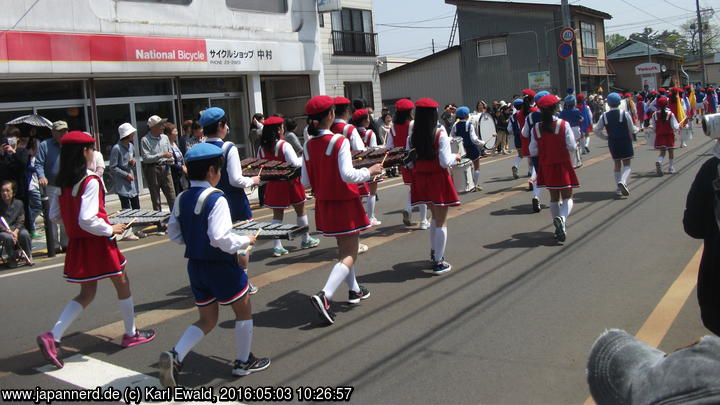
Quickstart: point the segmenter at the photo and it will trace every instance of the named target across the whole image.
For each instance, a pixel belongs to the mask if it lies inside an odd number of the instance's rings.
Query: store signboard
[[[0,32],[0,73],[121,73],[130,72],[211,71],[275,71],[279,72],[294,71],[320,71],[320,62],[312,48],[315,44],[303,44],[299,42],[244,41],[188,38],[172,38],[106,35],[23,32]]]
[[[539,72],[532,72],[528,73],[528,82],[529,88],[534,90],[541,89],[550,89],[551,85],[550,72],[548,71],[541,71]]]
[[[341,0],[318,0],[318,12],[322,13],[327,12],[336,11],[340,11],[342,8]]]
[[[635,66],[635,75],[645,75],[656,74],[661,73],[661,66],[657,63],[653,63],[647,62]]]

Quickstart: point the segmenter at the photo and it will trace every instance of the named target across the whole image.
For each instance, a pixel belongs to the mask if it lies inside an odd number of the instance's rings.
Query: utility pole
[[[567,85],[576,91],[577,89],[575,83],[574,58],[573,54],[566,59],[566,81]],[[563,27],[571,27],[570,10],[568,0],[561,0],[561,10],[563,22]]]
[[[432,52],[434,55],[435,51],[435,46],[434,39],[432,39]]]
[[[699,39],[700,52],[700,56],[702,75],[702,87],[704,88],[706,85],[706,74],[704,58],[703,33],[703,23],[701,17],[700,9],[699,0],[696,0],[696,8],[698,29]]]

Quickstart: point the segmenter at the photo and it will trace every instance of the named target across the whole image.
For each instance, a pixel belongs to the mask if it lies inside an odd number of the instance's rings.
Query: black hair
[[[224,125],[228,122],[227,118],[227,114],[218,121],[207,126],[203,127],[203,132],[205,136],[210,137],[213,135],[217,134],[219,128],[221,124]]]
[[[261,113],[256,113],[251,117],[253,118],[258,121],[259,121],[262,119],[264,119],[264,115]],[[251,125],[250,129],[255,129],[258,127],[253,123],[252,122],[252,118],[251,120]]]
[[[0,182],[0,187],[4,187],[5,185],[10,184],[12,192],[13,192],[13,198],[17,193],[17,184],[14,180],[10,180],[6,179],[7,180],[2,180],[2,182]]]
[[[521,108],[521,110],[523,114],[523,116],[527,117],[529,115],[532,101],[532,97],[526,94],[523,98],[523,104]]]
[[[366,108],[367,104],[365,100],[366,99],[358,98],[357,99],[353,99],[352,103],[355,110],[362,109]]]
[[[297,124],[295,120],[291,117],[286,117],[285,120],[284,124],[286,129],[286,131],[293,132],[297,128]]]
[[[199,124],[200,123],[196,120],[193,120],[191,126],[191,130],[195,131],[195,130],[204,128]]]
[[[329,109],[316,114],[312,114],[308,115],[308,126],[307,130],[309,135],[314,136],[319,134],[320,130],[319,126],[321,121],[329,115],[334,110],[335,106],[331,106]]]
[[[213,167],[216,171],[222,168],[224,164],[224,159],[222,155],[213,158],[191,161],[186,163],[188,174],[189,181],[190,180],[202,181],[207,179],[207,173],[209,168]]]
[[[666,121],[669,117],[669,113],[667,105],[665,105],[658,111],[660,112],[659,117],[661,121]]]
[[[351,105],[349,104],[338,104],[340,105],[335,105],[335,111],[337,116],[340,116],[344,114],[349,111],[352,112]]]
[[[417,150],[418,160],[431,160],[437,158],[438,152],[435,148],[435,137],[437,129],[438,117],[437,108],[417,107],[416,112],[411,141],[413,147]]]
[[[541,129],[548,131],[553,131],[553,118],[556,111],[559,103],[556,103],[551,106],[540,109],[541,113]]]
[[[260,139],[260,145],[266,152],[271,153],[276,143],[280,138],[279,129],[282,124],[275,124],[271,125],[264,125]]]
[[[398,110],[395,114],[393,121],[394,124],[403,124],[412,119],[412,110],[406,110],[402,111]]]
[[[95,148],[93,143],[86,144],[63,144],[60,150],[60,168],[57,176],[55,180],[55,185],[61,188],[72,187],[87,175],[87,162],[83,152],[89,148]]]

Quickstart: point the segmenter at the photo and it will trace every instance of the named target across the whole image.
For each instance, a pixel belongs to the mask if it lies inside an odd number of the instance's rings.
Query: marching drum
[[[451,173],[454,185],[457,192],[462,193],[468,192],[474,189],[475,185],[473,179],[473,165],[471,160],[467,158],[463,158],[461,161],[451,167]]]
[[[459,154],[463,157],[466,153],[463,142],[463,139],[460,137],[451,137],[450,143],[451,149],[451,153],[454,154]]]
[[[497,141],[496,130],[495,122],[492,116],[488,113],[483,113],[480,117],[478,124],[478,130],[480,139],[485,142],[484,149],[490,150],[495,149]]]

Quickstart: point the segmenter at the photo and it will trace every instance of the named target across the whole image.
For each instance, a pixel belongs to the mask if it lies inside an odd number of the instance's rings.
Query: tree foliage
[[[608,51],[613,49],[619,45],[625,42],[627,39],[626,37],[620,34],[615,33],[615,34],[606,35],[605,40],[606,44],[606,48]]]
[[[669,50],[678,55],[699,55],[699,37],[697,28],[696,19],[692,19],[683,24],[680,31],[676,30],[669,30],[657,31],[651,27],[645,27],[641,32],[637,32],[630,34],[629,38],[644,43],[648,43],[652,46],[661,50]],[[720,51],[720,26],[714,24],[708,23],[709,17],[704,21],[703,32],[703,42],[705,54],[714,53]],[[609,51],[623,42],[627,39],[619,34],[612,34],[605,36],[606,46]]]

